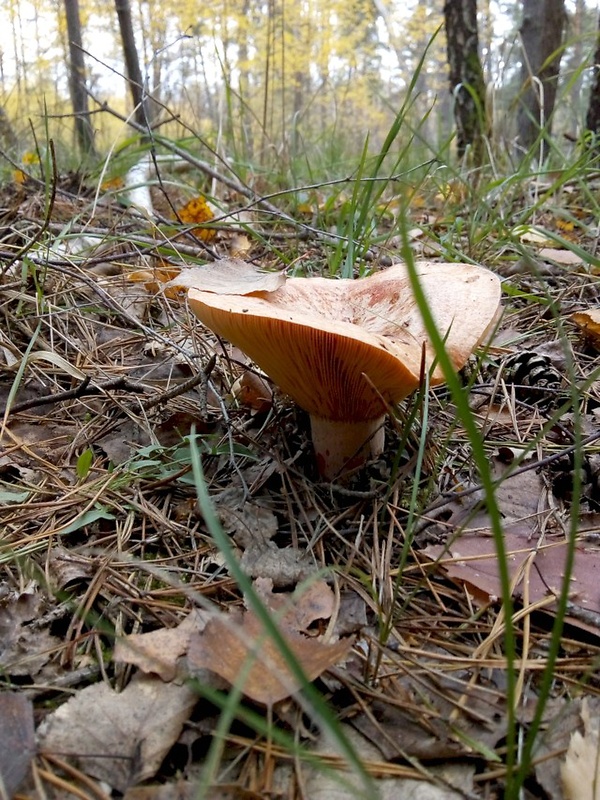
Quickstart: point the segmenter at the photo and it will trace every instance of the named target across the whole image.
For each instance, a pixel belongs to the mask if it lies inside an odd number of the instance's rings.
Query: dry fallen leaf
[[[210,669],[233,685],[239,686],[245,695],[255,701],[267,705],[271,705],[295,693],[301,685],[277,646],[266,633],[262,624],[252,611],[240,614],[218,615],[209,620],[202,634],[192,638],[188,651],[188,661],[191,667]],[[305,637],[291,630],[280,627],[280,632],[309,681],[316,679],[320,674],[341,660],[348,652],[352,644],[351,640],[341,640],[330,645],[317,639]]]
[[[18,595],[10,595],[0,601],[0,665],[4,676],[21,676],[34,677],[40,674],[51,658],[54,651],[62,646],[62,639],[51,634],[47,628],[34,628],[27,623],[42,616],[45,603],[45,599],[41,592],[24,592]]]
[[[105,683],[97,683],[83,689],[49,715],[38,730],[41,750],[58,754],[75,763],[82,772],[106,783],[121,792],[155,774],[167,753],[177,739],[197,700],[197,695],[189,685],[178,686],[150,676],[136,676],[122,692],[117,692]]]
[[[312,623],[318,620],[326,620],[331,617],[335,608],[335,594],[324,580],[317,580],[300,587],[293,593],[285,592],[273,592],[273,580],[266,578],[258,578],[254,585],[257,592],[268,609],[274,613],[281,624],[295,631],[306,632]]]
[[[573,732],[564,762],[561,767],[561,778],[565,800],[600,800],[600,754],[599,721],[597,716],[592,717],[588,705],[588,698],[584,697],[581,706],[581,717],[583,724],[583,734],[578,731]]]
[[[181,779],[166,784],[135,787],[127,791],[123,800],[197,800],[199,793],[199,781]],[[203,793],[203,797],[207,800],[263,800],[264,794],[258,794],[235,784],[220,784],[209,787],[208,793]]]
[[[224,258],[208,264],[183,270],[177,277],[167,283],[164,288],[167,297],[177,297],[188,289],[193,288],[203,291],[220,294],[246,295],[258,292],[272,292],[285,283],[285,272],[264,272],[257,269],[254,265],[237,258]]]
[[[157,293],[163,285],[172,280],[176,279],[181,272],[181,267],[162,266],[151,269],[134,270],[125,274],[126,280],[132,282],[141,282],[145,284],[145,288],[148,292]]]
[[[448,675],[441,669],[432,668],[429,675],[416,674],[408,667],[398,666],[396,673],[380,678],[377,697],[373,698],[367,710],[356,710],[351,724],[373,743],[387,761],[395,761],[411,757],[427,763],[472,755],[475,749],[471,743],[476,742],[481,749],[493,750],[506,734],[506,706],[501,694],[491,682],[488,686],[474,683],[475,673],[470,670],[457,670]],[[430,647],[430,664],[435,664],[438,657],[445,658],[449,654],[440,648]],[[423,716],[422,709],[428,709]]]
[[[68,586],[72,586],[81,581],[89,580],[93,572],[93,564],[89,558],[82,557],[72,553],[67,549],[61,546],[51,548],[47,563],[47,570],[52,586],[57,589],[64,589]]]
[[[536,737],[535,750],[536,756],[534,767],[536,780],[549,800],[572,800],[579,797],[578,793],[569,798],[563,790],[561,773],[566,761],[565,757],[575,732],[584,732],[584,716],[598,719],[600,714],[600,698],[588,695],[574,699],[560,697],[550,698],[544,710],[544,722]],[[529,705],[528,715],[535,713],[535,700],[532,696]],[[519,715],[523,724],[527,724],[529,717],[520,711]],[[585,702],[587,709],[585,715],[582,708]],[[583,780],[580,773],[578,780]]]
[[[553,524],[554,509],[546,499],[548,491],[541,474],[534,468],[516,476],[510,476],[501,482],[496,491],[496,499],[502,518],[504,543],[507,553],[509,574],[514,585],[513,594],[518,599],[526,598],[529,603],[543,603],[550,612],[554,606],[553,597],[561,591],[568,546],[562,528]],[[478,601],[487,602],[501,596],[498,562],[489,515],[484,507],[477,510],[478,496],[471,495],[463,499],[457,498],[438,510],[444,512],[441,525],[425,530],[442,532],[448,544],[430,545],[421,550],[425,556],[436,561],[450,578],[465,583]],[[587,630],[596,628],[586,617],[600,612],[600,599],[596,590],[600,579],[600,551],[583,540],[577,543],[569,597],[573,606],[570,622]],[[495,458],[491,464],[494,478],[500,478],[505,467]]]
[[[29,766],[36,749],[35,744],[33,708],[31,701],[22,694],[18,694],[14,692],[1,692],[0,697],[0,796],[11,798],[17,790],[29,771]]]
[[[177,662],[187,651],[191,636],[202,630],[208,618],[208,613],[195,608],[176,628],[168,629],[160,629],[142,634],[133,634],[115,641],[114,661],[135,665],[144,672],[158,675],[165,681],[172,681],[177,676]]]
[[[232,535],[237,545],[244,550],[239,564],[250,578],[270,578],[276,587],[291,587],[308,578],[316,572],[314,561],[307,552],[291,547],[280,548],[272,539],[279,531],[279,523],[274,513],[269,509],[256,503],[245,501],[243,491],[232,486],[215,497],[215,507],[219,520],[225,531]]]
[[[582,258],[571,250],[552,248],[543,248],[538,251],[538,256],[541,258],[547,259],[559,264],[567,266],[579,266],[584,263]]]
[[[254,373],[247,370],[236,380],[231,389],[231,393],[234,398],[240,405],[251,409],[257,413],[266,413],[271,409],[273,400],[273,391],[265,380]]]
[[[198,780],[188,780],[180,778],[170,783],[140,786],[128,790],[122,800],[197,800],[198,794]],[[208,800],[263,800],[265,794],[258,794],[237,784],[225,783],[210,787],[209,793],[203,795]]]

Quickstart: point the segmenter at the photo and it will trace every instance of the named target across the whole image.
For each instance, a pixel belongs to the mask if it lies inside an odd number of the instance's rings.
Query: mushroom
[[[209,328],[244,351],[262,370],[310,416],[312,438],[320,474],[328,479],[359,465],[368,457],[381,454],[384,444],[384,420],[390,406],[406,397],[420,385],[423,351],[432,386],[443,382],[444,377],[436,359],[412,291],[407,267],[397,265],[362,279],[291,278],[273,291],[259,291],[244,295],[215,293],[190,287],[187,298],[192,312]],[[416,266],[421,285],[453,366],[460,370],[475,347],[482,342],[496,317],[500,300],[500,280],[487,269],[471,264],[419,262]]]

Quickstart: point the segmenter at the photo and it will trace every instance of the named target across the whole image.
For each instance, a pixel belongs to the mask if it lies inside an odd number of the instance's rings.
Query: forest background
[[[511,158],[527,150],[536,137],[519,128],[518,114],[527,80],[550,55],[560,73],[553,129],[560,152],[572,150],[586,127],[589,93],[594,81],[599,5],[582,0],[522,2],[391,2],[387,0],[310,0],[293,4],[278,0],[239,0],[178,3],[168,10],[157,0],[108,4],[91,0],[9,1],[0,12],[0,98],[8,143],[23,146],[41,120],[55,145],[72,155],[74,142],[73,103],[79,111],[81,144],[105,152],[124,132],[122,120],[101,111],[107,107],[125,116],[132,110],[125,75],[134,76],[137,67],[144,93],[153,98],[140,115],[164,136],[181,137],[183,126],[208,140],[240,164],[298,170],[319,176],[319,167],[346,169],[338,160],[359,155],[368,135],[370,151],[378,152],[401,106],[411,97],[402,124],[418,134],[410,148],[416,160],[440,153],[453,137],[457,81],[450,85],[444,15],[454,6],[463,14],[476,14],[475,49],[479,51],[482,74],[481,97],[484,134]],[[523,34],[527,16],[545,22],[558,37],[559,53],[549,41],[543,54],[523,57]],[[552,112],[552,98],[542,94],[542,125]],[[86,88],[77,98],[77,79]]]

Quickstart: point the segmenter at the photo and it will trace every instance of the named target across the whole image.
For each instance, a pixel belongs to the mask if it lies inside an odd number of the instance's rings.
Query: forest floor
[[[600,637],[600,394],[595,376],[599,365],[597,219],[577,192],[538,206],[536,226],[503,243],[488,242],[489,266],[502,276],[504,312],[490,348],[463,371],[464,387],[494,479],[514,605],[508,625],[493,520],[472,455],[473,443],[444,388],[405,401],[388,427],[385,454],[342,485],[321,481],[315,471],[305,414],[270,386],[259,399],[237,379],[254,374],[245,356],[216,337],[159,289],[162,272],[213,258],[242,258],[266,269],[282,269],[272,242],[308,275],[320,273],[329,242],[285,219],[269,230],[250,214],[234,225],[224,223],[213,240],[173,236],[173,223],[158,225],[63,179],[52,194],[32,181],[6,184],[0,194],[0,404],[3,422],[0,445],[0,769],[6,796],[143,800],[275,798],[488,798],[509,796],[517,785],[525,798],[591,798],[597,772]],[[430,196],[412,214],[410,232],[417,257],[443,261],[443,233],[461,212],[461,200]],[[369,270],[400,260],[391,216],[389,239],[369,252]]]

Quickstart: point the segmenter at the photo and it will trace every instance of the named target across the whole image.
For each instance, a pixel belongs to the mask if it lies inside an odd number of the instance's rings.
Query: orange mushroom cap
[[[239,291],[229,293],[221,278],[215,291],[198,290],[195,275],[173,283],[187,287],[189,307],[208,327],[243,350],[310,415],[312,438],[320,473],[329,479],[363,462],[367,456],[382,453],[384,441],[383,422],[389,405],[402,399],[419,387],[423,350],[432,385],[444,381],[421,317],[405,265],[398,265],[361,280],[334,280],[319,278],[293,278],[273,289],[249,291],[247,279]],[[422,262],[416,265],[419,279],[453,365],[459,369],[482,340],[497,316],[500,298],[500,281],[493,273],[475,265]]]
[[[291,278],[275,291],[243,295],[221,294],[190,288],[188,298],[189,306],[205,325],[241,349],[264,370],[276,384],[312,416],[334,421],[352,422],[377,419],[387,412],[387,404],[400,401],[419,386],[423,346],[428,369],[435,360],[411,287],[405,265],[397,265],[364,279],[352,280],[334,280],[321,278]],[[498,311],[500,296],[500,282],[496,275],[481,267],[467,264],[422,262],[416,265],[420,281],[452,362],[458,370],[486,334]],[[439,367],[433,367],[431,384],[441,383],[444,377]]]

